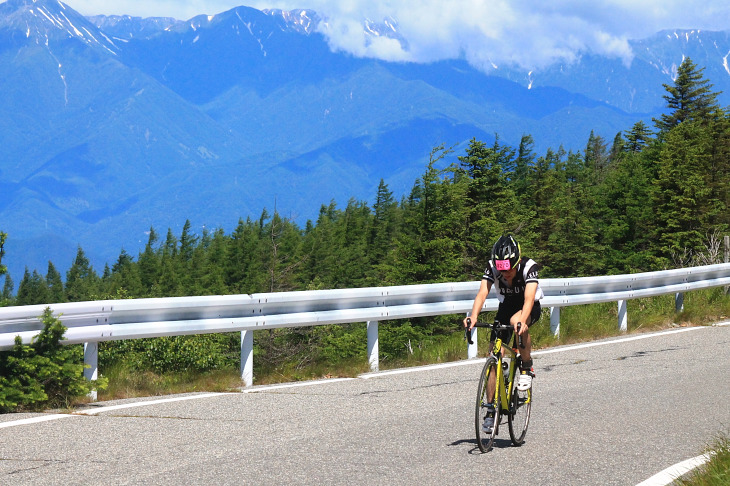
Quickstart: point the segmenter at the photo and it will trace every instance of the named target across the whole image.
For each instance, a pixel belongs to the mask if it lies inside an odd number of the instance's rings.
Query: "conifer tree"
[[[6,273],[5,276],[2,291],[0,294],[0,306],[5,305],[12,305],[13,301],[14,283],[9,273]]]
[[[665,137],[666,142],[661,151],[658,163],[658,173],[653,188],[652,195],[654,211],[657,222],[655,238],[658,243],[658,256],[668,263],[672,253],[681,253],[687,250],[692,251],[702,247],[704,240],[704,233],[708,228],[709,207],[711,191],[706,182],[710,142],[708,134],[704,131],[699,123],[684,122],[670,130]]]
[[[198,242],[198,237],[192,233],[190,220],[188,219],[183,226],[182,233],[180,238],[179,251],[180,256],[183,262],[189,262],[192,258],[194,249]]]
[[[623,147],[624,150],[633,153],[637,153],[642,151],[649,141],[651,137],[651,132],[643,121],[638,121],[633,125],[631,129],[625,132],[626,142]]]
[[[51,261],[49,261],[45,279],[47,283],[50,303],[60,303],[65,302],[65,297],[64,286],[60,274]]]
[[[375,203],[373,207],[373,215],[368,244],[368,253],[371,262],[375,264],[379,263],[389,251],[389,247],[396,230],[395,212],[397,205],[392,193],[382,178],[378,188]]]
[[[47,284],[43,276],[39,274],[36,269],[31,273],[26,266],[23,279],[20,283],[16,300],[17,305],[29,305],[49,303],[49,296]]]
[[[228,262],[226,269],[226,284],[233,293],[252,293],[265,291],[265,277],[263,277],[263,264],[260,257],[260,231],[257,224],[248,217],[246,221],[240,220],[229,241]]]
[[[145,292],[148,292],[157,282],[160,272],[160,267],[159,256],[156,251],[155,246],[160,238],[154,228],[150,226],[149,236],[143,252],[138,256],[138,264],[141,284]]]
[[[670,112],[662,115],[659,119],[654,118],[653,121],[660,132],[665,133],[682,122],[703,120],[709,121],[712,113],[716,112],[719,108],[716,99],[721,92],[715,92],[711,90],[713,86],[703,75],[704,68],[700,68],[688,57],[683,60],[677,71],[677,76],[673,85],[663,84],[667,94],[663,96]]]
[[[530,172],[534,167],[535,160],[534,145],[534,141],[532,135],[522,135],[515,161],[515,169],[512,183],[516,194],[521,198],[527,197],[527,188],[529,185]]]
[[[67,272],[66,279],[66,297],[69,302],[77,302],[91,299],[96,296],[98,296],[100,279],[91,265],[82,248],[79,246],[73,263]]]
[[[607,145],[604,138],[599,135],[595,135],[594,131],[591,131],[585,150],[585,165],[594,175],[597,182],[601,181],[604,175],[610,160]]]
[[[7,271],[7,268],[2,264],[2,260],[5,254],[5,250],[4,248],[7,236],[7,234],[3,232],[0,231],[0,276],[4,275]]]

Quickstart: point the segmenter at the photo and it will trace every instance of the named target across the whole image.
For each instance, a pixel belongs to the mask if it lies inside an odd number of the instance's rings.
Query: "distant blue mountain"
[[[332,51],[316,27],[320,20],[314,11],[261,11],[241,6],[211,17],[202,15],[188,20],[118,16],[84,17],[56,0],[8,0],[0,5],[0,227],[9,234],[5,262],[17,284],[25,266],[45,273],[48,260],[64,271],[81,245],[99,272],[117,258],[122,248],[134,256],[144,245],[150,226],[163,233],[169,228],[178,234],[187,218],[195,228],[220,227],[230,232],[240,218],[258,218],[264,208],[275,209],[302,224],[317,215],[320,206],[334,200],[343,207],[350,198],[371,201],[382,178],[396,195],[406,194],[425,169],[429,152],[437,145],[456,146],[456,157],[471,138],[517,145],[523,134],[533,135],[537,154],[562,145],[569,150],[582,150],[592,130],[609,141],[641,119],[647,123],[663,109],[663,83],[669,83],[684,55],[690,55],[722,94],[720,101],[727,105],[730,84],[724,56],[730,49],[728,32],[664,32],[632,43],[637,54],[631,66],[588,53],[575,63],[529,73],[514,68],[483,73],[460,59],[427,64],[385,62]],[[389,34],[408,44],[397,31],[369,24],[368,35]]]

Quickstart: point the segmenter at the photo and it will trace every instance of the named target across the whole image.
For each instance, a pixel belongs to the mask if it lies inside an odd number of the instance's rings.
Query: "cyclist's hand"
[[[515,325],[515,329],[517,333],[517,334],[522,336],[526,334],[528,329],[528,326],[520,322],[519,322]]]
[[[469,317],[465,317],[463,321],[464,328],[471,329],[474,327],[474,323],[477,321],[471,321],[471,318]]]

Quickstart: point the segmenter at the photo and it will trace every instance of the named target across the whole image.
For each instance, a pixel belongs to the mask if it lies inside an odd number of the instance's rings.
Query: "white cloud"
[[[316,10],[327,22],[322,28],[332,47],[358,55],[397,60],[427,61],[461,56],[480,66],[512,64],[528,68],[541,67],[556,61],[570,61],[583,52],[589,51],[630,61],[632,54],[627,40],[646,37],[664,29],[685,28],[709,30],[730,30],[730,3],[725,0],[597,0],[590,2],[582,0],[365,0],[253,0],[246,4],[256,8],[280,8],[286,10],[305,8]],[[105,0],[69,0],[70,5],[83,13],[128,14],[140,16],[170,16],[185,20],[199,14],[217,14],[241,4],[235,0],[118,0],[112,3]],[[362,24],[364,18],[377,22],[387,18],[397,19],[399,32],[407,39],[408,51],[391,39],[371,39],[363,35]]]

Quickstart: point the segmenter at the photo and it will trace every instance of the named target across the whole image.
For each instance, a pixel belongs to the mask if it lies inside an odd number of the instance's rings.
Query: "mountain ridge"
[[[186,20],[116,16],[84,17],[56,0],[10,0],[0,5],[0,91],[11,94],[0,99],[0,141],[6,153],[0,159],[0,228],[9,234],[5,261],[17,283],[25,266],[44,272],[49,259],[61,270],[67,268],[80,245],[97,269],[115,260],[122,248],[132,255],[143,248],[149,229],[179,231],[187,218],[199,230],[204,226],[232,230],[239,218],[258,217],[266,207],[302,223],[315,218],[321,204],[373,199],[381,177],[398,197],[406,193],[425,168],[430,150],[441,143],[459,150],[472,138],[517,145],[522,134],[532,134],[538,156],[549,147],[582,150],[592,129],[608,141],[640,120],[649,124],[662,108],[662,83],[671,83],[672,70],[688,52],[699,65],[709,64],[706,74],[728,101],[730,77],[722,68],[722,50],[730,51],[728,32],[664,34],[633,42],[638,51],[631,66],[586,53],[573,65],[558,65],[533,73],[514,68],[485,73],[459,59],[424,64],[391,62],[356,57],[330,48],[327,38],[317,29],[318,15],[313,10],[263,11],[241,6],[213,16],[199,16]],[[396,20],[389,23],[364,22],[365,35],[399,36]]]

